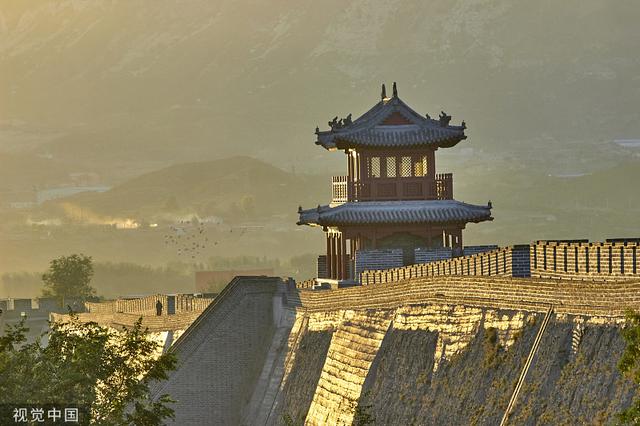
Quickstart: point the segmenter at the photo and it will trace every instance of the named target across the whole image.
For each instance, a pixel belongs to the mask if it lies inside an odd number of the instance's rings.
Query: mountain
[[[48,207],[55,206],[73,207],[73,211],[81,211],[84,216],[132,218],[136,220],[149,220],[197,214],[201,217],[215,216],[230,222],[251,220],[268,222],[275,218],[285,218],[294,224],[297,207],[301,203],[308,206],[318,202],[318,198],[327,198],[330,190],[328,178],[295,174],[249,157],[232,157],[227,159],[179,164],[141,175],[102,193],[84,193],[51,202]]]
[[[279,0],[259,3],[250,1],[162,0],[91,2],[78,0],[2,0],[0,10],[0,74],[8,81],[0,86],[0,129],[20,123],[19,133],[43,128],[37,153],[83,162],[116,174],[137,169],[143,161],[160,165],[247,154],[288,168],[291,164],[322,172],[337,165],[339,160],[318,161],[323,155],[313,144],[313,129],[337,115],[360,114],[378,100],[380,83],[398,80],[400,96],[421,112],[433,115],[444,109],[457,121],[466,120],[471,142],[480,149],[496,155],[506,153],[532,168],[560,174],[564,169],[581,172],[612,165],[621,160],[601,143],[617,138],[632,138],[640,135],[640,93],[637,89],[640,60],[632,54],[640,43],[640,10],[635,1],[580,0],[516,3],[506,0],[437,0],[325,2]],[[0,139],[0,148],[21,137],[14,132]]]
[[[47,206],[49,214],[53,207],[63,207],[65,214],[77,219],[106,218],[130,218],[137,221],[168,220],[195,215],[200,217],[215,216],[229,223],[254,222],[264,225],[271,223],[293,225],[297,220],[296,211],[298,204],[307,207],[330,202],[330,176],[299,174],[288,172],[250,157],[232,157],[225,159],[175,165],[131,179],[103,193],[84,193],[50,202]],[[445,163],[439,170],[454,172],[454,195],[458,200],[479,204],[492,200],[495,221],[476,225],[469,225],[468,238],[474,242],[510,244],[548,238],[586,238],[636,237],[640,202],[631,183],[640,180],[640,161],[630,159],[621,165],[582,175],[553,176],[518,166],[509,168],[488,166],[482,162],[469,161],[466,166],[449,169]]]

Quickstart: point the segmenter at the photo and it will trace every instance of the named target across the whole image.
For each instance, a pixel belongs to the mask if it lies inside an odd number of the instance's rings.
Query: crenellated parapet
[[[605,242],[590,242],[586,240],[538,241],[528,245],[516,245],[498,248],[470,255],[441,260],[417,263],[412,265],[359,271],[360,283],[364,285],[391,283],[410,278],[445,276],[481,276],[526,277],[587,281],[616,281],[634,279],[640,279],[640,239],[612,239]]]

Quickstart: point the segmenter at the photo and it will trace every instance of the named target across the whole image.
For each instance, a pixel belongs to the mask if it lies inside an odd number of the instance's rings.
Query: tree
[[[626,322],[625,327],[620,331],[626,343],[626,347],[618,363],[618,369],[635,383],[640,385],[640,314],[630,311],[626,315]],[[631,406],[617,416],[622,424],[640,425],[640,399],[636,398]]]
[[[60,298],[62,305],[67,300],[72,299],[80,301],[84,301],[95,296],[95,290],[89,285],[94,272],[93,267],[92,258],[81,254],[73,254],[69,256],[62,256],[50,262],[49,270],[42,276],[45,286],[44,295]]]
[[[176,362],[175,355],[168,353],[155,357],[161,348],[159,344],[147,338],[139,319],[131,330],[124,329],[120,332],[94,323],[81,323],[74,314],[67,323],[52,323],[47,347],[39,341],[24,345],[26,328],[23,323],[8,327],[4,337],[0,338],[0,405],[9,406],[29,405],[34,406],[78,407],[84,415],[83,423],[107,425],[161,425],[164,419],[173,418],[173,410],[168,405],[171,401],[168,395],[163,395],[153,402],[150,394],[150,383],[167,379],[167,373],[175,368]],[[0,415],[0,424],[9,424],[13,421],[6,409]]]

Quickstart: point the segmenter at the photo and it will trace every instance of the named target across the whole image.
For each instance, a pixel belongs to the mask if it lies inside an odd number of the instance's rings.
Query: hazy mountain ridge
[[[548,238],[582,238],[601,239],[615,237],[635,237],[637,233],[637,216],[640,212],[640,199],[632,196],[628,182],[640,181],[640,161],[629,160],[625,164],[586,175],[572,177],[552,176],[522,168],[504,169],[473,166],[454,170],[454,195],[456,199],[483,205],[489,200],[493,201],[495,222],[470,225],[469,230],[473,240],[488,243],[510,244]],[[50,206],[71,205],[96,214],[148,220],[182,214],[214,215],[231,222],[255,221],[292,225],[297,221],[296,206],[312,207],[330,202],[330,176],[297,174],[279,169],[256,159],[245,157],[234,157],[226,159],[196,163],[179,164],[140,176],[123,183],[104,193],[84,193],[51,202]],[[473,177],[480,174],[486,178],[482,182]]]
[[[301,163],[320,155],[313,142],[312,128],[337,114],[361,113],[376,101],[380,81],[399,80],[400,95],[422,112],[435,114],[442,108],[470,124],[469,135],[486,151],[527,150],[527,140],[546,135],[537,151],[542,163],[557,163],[550,152],[568,140],[586,140],[583,155],[589,156],[597,141],[640,135],[636,111],[640,108],[640,92],[628,86],[638,79],[639,62],[628,55],[640,41],[634,22],[640,12],[632,1],[611,3],[599,0],[514,5],[503,0],[406,2],[287,2],[251,3],[194,1],[187,3],[168,0],[161,2],[80,2],[76,1],[8,2],[2,9],[0,69],[12,79],[0,94],[10,100],[3,115],[32,122],[44,121],[68,129],[68,135],[42,149],[49,153],[101,162],[131,162],[140,157],[164,160],[194,161],[205,153],[219,157],[245,153],[282,164]],[[107,147],[97,151],[92,139]],[[84,122],[80,130],[67,128]]]
[[[137,220],[144,219],[148,220],[187,214],[197,215],[201,217],[216,216],[231,222],[242,220],[258,220],[268,222],[275,216],[280,218],[287,217],[294,224],[297,206],[302,203],[308,206],[318,201],[327,201],[330,191],[329,177],[299,175],[284,171],[268,164],[248,157],[233,157],[228,159],[180,164],[145,174],[127,181],[103,193],[84,193],[51,202],[50,206],[71,205],[105,216],[130,217]]]

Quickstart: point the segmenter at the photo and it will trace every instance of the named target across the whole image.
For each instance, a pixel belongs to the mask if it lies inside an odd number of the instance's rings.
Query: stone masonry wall
[[[624,345],[618,332],[627,309],[640,310],[640,280],[595,282],[549,279],[451,275],[403,279],[390,283],[317,291],[282,285],[279,279],[239,279],[231,283],[180,338],[173,349],[179,358],[179,368],[153,392],[157,396],[166,392],[176,401],[176,424],[240,424],[251,411],[267,425],[281,424],[285,414],[309,424],[351,425],[358,406],[371,411],[379,424],[496,424],[501,417],[543,317],[551,304],[555,310],[525,385],[526,395],[517,401],[513,414],[514,424],[554,424],[554,418],[573,425],[591,419],[606,423],[629,404],[635,388],[618,374],[615,364]],[[274,314],[280,310],[295,317],[289,336],[274,334]]]
[[[285,378],[283,385],[289,394],[309,395],[310,387],[314,389],[313,399],[304,418],[307,425],[326,424],[350,426],[357,406],[361,404],[376,417],[376,424],[494,424],[499,422],[547,307],[541,299],[537,307],[523,310],[478,306],[462,303],[452,293],[433,301],[427,297],[433,289],[404,287],[403,292],[422,289],[422,303],[410,297],[390,303],[381,302],[393,296],[387,290],[397,285],[381,285],[368,287],[321,291],[298,291],[299,315],[307,317],[308,325],[303,341],[333,333],[318,380],[318,351],[297,350],[293,370],[298,372]],[[547,419],[546,424],[553,424],[553,418],[564,418],[570,425],[572,418],[599,418],[602,423],[611,421],[615,414],[629,405],[635,387],[617,372],[615,364],[623,348],[618,326],[623,322],[622,311],[606,317],[600,310],[600,316],[570,315],[562,312],[554,315],[525,385],[527,390],[536,394],[535,398],[523,397],[516,405],[513,416],[519,420],[515,424],[538,424],[540,415]],[[300,420],[306,406],[289,402],[281,407],[277,419],[288,413],[295,420]],[[483,278],[487,297],[500,296],[506,287],[491,285],[495,278]],[[471,300],[480,287],[469,286],[468,280],[459,286],[469,289],[465,301]],[[356,304],[352,293],[360,289],[369,291],[357,295],[369,301]],[[324,296],[313,303],[306,293],[312,293]],[[555,297],[544,287],[540,293]],[[562,399],[563,392],[576,397]],[[635,300],[632,305],[639,308],[640,300]],[[572,293],[567,287],[559,293]],[[579,411],[572,408],[574,404],[581,407]],[[614,298],[612,293],[602,299]],[[515,292],[524,288],[516,285]],[[307,371],[306,379],[299,377]],[[623,292],[621,284],[616,290]]]
[[[451,248],[442,247],[440,248],[415,248],[415,263],[425,263],[447,259],[451,259],[452,255],[452,251]]]
[[[390,313],[383,311],[379,312],[367,311],[360,312],[344,311],[339,325],[333,334],[321,374],[304,424],[317,426],[326,425],[351,424],[353,420],[353,413],[357,405],[366,375],[373,361],[391,321]]]

